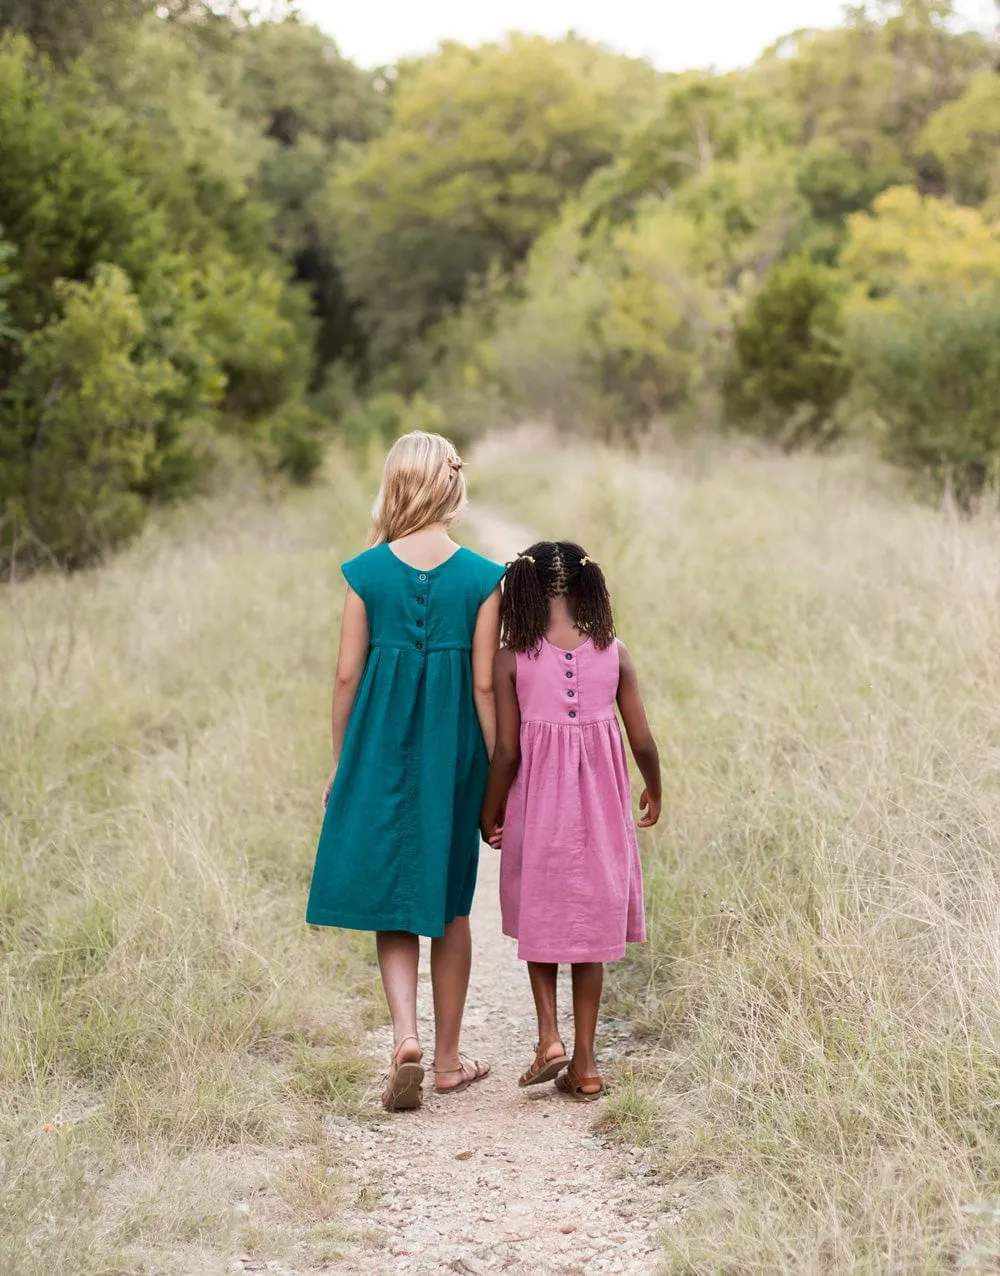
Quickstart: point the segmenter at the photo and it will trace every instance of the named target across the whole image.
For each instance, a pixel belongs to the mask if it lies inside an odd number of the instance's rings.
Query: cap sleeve
[[[366,601],[367,582],[368,573],[365,555],[360,555],[342,564],[341,571],[347,583],[362,600]]]
[[[480,606],[488,599],[500,583],[506,573],[506,568],[502,565],[482,557],[480,561]]]

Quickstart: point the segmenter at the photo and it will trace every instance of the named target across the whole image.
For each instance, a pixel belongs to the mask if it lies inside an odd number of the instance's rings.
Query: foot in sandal
[[[539,1043],[536,1048],[536,1056],[532,1063],[519,1078],[518,1086],[525,1087],[541,1084],[555,1079],[570,1062],[561,1039],[555,1038],[547,1044]]]
[[[454,1094],[463,1091],[473,1084],[486,1078],[491,1072],[490,1064],[483,1064],[476,1060],[470,1060],[460,1054],[458,1068],[443,1069],[434,1064],[435,1083],[434,1088],[436,1094]]]
[[[568,1095],[578,1102],[594,1102],[606,1093],[606,1085],[594,1066],[588,1071],[578,1073],[575,1069],[575,1065],[571,1064],[567,1072],[556,1078],[556,1088]]]
[[[422,1088],[425,1072],[421,1062],[422,1054],[418,1039],[413,1036],[406,1036],[398,1043],[394,1050],[385,1088],[382,1095],[382,1105],[389,1112],[414,1110],[420,1106],[422,1098]]]

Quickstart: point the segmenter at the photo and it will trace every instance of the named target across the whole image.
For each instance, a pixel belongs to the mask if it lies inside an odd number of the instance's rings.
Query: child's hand
[[[325,788],[322,801],[322,804],[324,811],[326,810],[331,792],[336,778],[336,769],[334,769],[330,776]]]
[[[642,814],[639,824],[639,828],[648,828],[653,826],[658,822],[661,812],[661,797],[658,795],[654,797],[650,795],[648,790],[644,790],[641,795],[639,804]]]
[[[502,825],[497,824],[490,827],[484,822],[481,826],[481,832],[482,840],[488,844],[494,849],[500,849],[503,829]]]

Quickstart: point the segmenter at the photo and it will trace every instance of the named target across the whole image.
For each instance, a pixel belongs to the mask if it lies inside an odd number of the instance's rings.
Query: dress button
[[[427,580],[427,575],[424,573],[420,573],[418,579],[423,582]]]
[[[567,692],[568,697],[573,698],[575,697],[575,691],[571,689]]]
[[[423,649],[423,643],[419,641],[415,643],[415,646],[418,651]]]
[[[570,662],[573,658],[573,654],[569,652],[565,653],[564,652],[565,655],[565,659]]]
[[[425,601],[423,596],[418,596],[416,600],[418,604],[423,605]]]
[[[570,710],[568,715],[571,719],[575,719],[577,715],[577,714],[575,710]]]
[[[565,675],[567,679],[572,679],[574,675],[572,671],[571,670],[567,670]]]
[[[416,621],[416,625],[419,629],[424,627],[424,622],[421,618]]]

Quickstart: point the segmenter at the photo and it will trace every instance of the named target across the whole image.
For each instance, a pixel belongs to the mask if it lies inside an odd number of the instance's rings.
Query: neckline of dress
[[[542,641],[553,650],[562,654],[573,654],[581,650],[592,643],[592,638],[588,637],[576,647],[570,649],[559,647],[543,636]]]
[[[385,548],[394,560],[402,567],[410,571],[427,575],[438,571],[454,560],[466,547],[460,545],[446,558],[433,567],[419,567],[406,562],[392,549],[389,543],[385,542]]]

